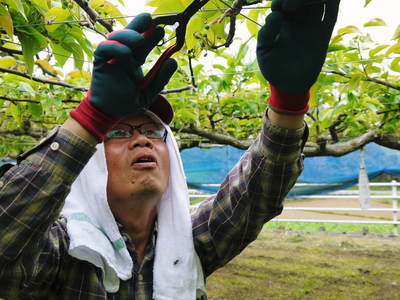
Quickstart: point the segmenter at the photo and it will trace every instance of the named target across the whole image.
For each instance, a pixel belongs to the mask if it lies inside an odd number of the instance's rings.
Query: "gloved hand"
[[[326,57],[327,50],[332,32],[337,19],[340,0],[272,0],[272,13],[267,16],[265,24],[259,32],[257,46],[257,59],[261,72],[271,85],[271,96],[269,100],[269,107],[279,112],[291,114],[304,114],[308,108],[309,90],[312,85],[316,81]]]
[[[165,61],[155,79],[142,91],[139,86],[144,77],[141,67],[149,53],[164,36],[164,29],[158,25],[153,32],[145,38],[141,35],[153,26],[150,14],[143,13],[139,15],[129,24],[124,29],[110,33],[107,39],[99,44],[94,53],[94,63],[91,87],[86,97],[75,110],[71,111],[70,115],[101,141],[106,133],[120,118],[136,112],[145,107],[149,107],[167,83],[177,68],[176,60],[170,59]]]

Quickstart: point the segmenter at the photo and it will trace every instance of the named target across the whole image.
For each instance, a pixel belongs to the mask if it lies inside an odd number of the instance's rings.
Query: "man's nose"
[[[133,148],[138,147],[148,147],[152,148],[153,147],[153,143],[152,140],[145,135],[141,133],[140,132],[139,130],[135,129],[133,133],[133,135],[129,140],[129,146]]]

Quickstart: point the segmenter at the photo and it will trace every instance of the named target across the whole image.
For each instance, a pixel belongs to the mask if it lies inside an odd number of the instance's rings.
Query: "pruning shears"
[[[194,0],[181,12],[176,14],[170,15],[160,16],[153,19],[153,23],[150,29],[142,34],[145,38],[153,33],[157,25],[173,25],[178,23],[178,27],[176,29],[176,42],[172,45],[167,48],[159,58],[155,64],[151,69],[146,75],[142,81],[140,85],[140,89],[145,89],[155,77],[158,73],[160,69],[162,64],[175,53],[183,47],[185,39],[186,30],[188,23],[192,16],[202,8],[209,0]]]

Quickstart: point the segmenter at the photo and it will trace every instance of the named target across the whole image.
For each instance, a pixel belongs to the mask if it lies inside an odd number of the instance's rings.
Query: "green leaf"
[[[393,53],[400,54],[400,43],[396,43],[387,50],[386,55],[389,55]]]
[[[30,0],[35,6],[39,12],[43,15],[47,14],[46,13],[49,9],[47,2],[47,0]]]
[[[11,9],[15,10],[21,14],[26,21],[27,19],[24,8],[23,3],[21,0],[2,0],[2,2],[6,3]]]
[[[45,19],[46,23],[61,22],[65,21],[70,17],[70,13],[68,10],[57,7],[52,7],[45,15]],[[48,32],[53,32],[59,27],[64,24],[54,24],[52,25],[47,25],[45,26]]]
[[[393,60],[390,66],[391,70],[395,71],[396,72],[400,72],[400,58],[397,58]]]
[[[195,16],[190,19],[186,32],[185,39],[185,44],[188,50],[195,48],[198,41],[198,40],[195,36],[196,31],[197,32],[201,32],[204,27],[204,22],[202,18],[198,16]]]
[[[33,103],[28,103],[28,107],[30,112],[31,112],[32,116],[38,118],[36,117],[41,117],[43,111],[42,106],[41,104]]]
[[[10,103],[10,105],[6,112],[6,114],[11,114],[15,120],[19,123],[21,122],[21,112],[20,108],[18,104]]]
[[[376,18],[372,19],[366,23],[365,22],[364,27],[368,27],[381,26],[385,26],[387,25],[384,20],[383,20],[380,18]]]
[[[110,2],[106,0],[90,0],[89,2],[89,6],[98,12],[103,13],[109,16],[123,16],[123,15],[117,7]],[[125,26],[127,25],[127,21],[123,18],[118,18],[117,20],[121,25]]]
[[[257,35],[259,30],[259,26],[253,22],[247,19],[246,20],[246,25],[249,32],[252,36],[256,36]],[[255,10],[250,10],[249,14],[248,12],[248,17],[256,22],[258,21],[258,17],[260,12],[258,10],[254,9]]]
[[[365,2],[364,7],[365,7],[373,0],[365,0]]]
[[[326,52],[333,52],[345,50],[347,49],[347,47],[341,44],[335,43],[331,43],[328,48],[328,51]]]
[[[0,27],[4,28],[6,31],[7,34],[11,39],[13,35],[13,21],[9,13],[4,6],[0,4]]]
[[[63,43],[56,43],[51,41],[50,44],[53,51],[53,54],[57,62],[57,63],[60,67],[64,66],[64,65],[68,59],[71,55],[71,52],[63,47]]]
[[[47,46],[47,39],[38,31],[32,27],[25,27],[23,32],[19,30],[15,34],[17,35],[22,47],[23,54],[25,63],[27,64],[27,68],[30,75],[33,71],[34,61],[34,55]]]
[[[93,52],[93,48],[91,43],[90,42],[86,37],[83,32],[81,28],[77,26],[73,26],[70,31],[70,35],[74,37],[75,39],[79,44],[82,48],[82,49],[87,55],[90,61],[92,58]]]
[[[174,11],[173,12],[181,11],[185,8],[184,4],[180,1],[172,0],[162,0],[164,1],[156,0],[147,0],[146,3],[147,6],[155,7],[156,8],[154,12],[155,13],[162,13]]]
[[[360,33],[360,31],[357,26],[352,25],[350,25],[343,28],[339,29],[337,35],[332,38],[332,41],[340,40],[344,35],[356,33]]]
[[[349,82],[348,83],[348,87],[350,91],[355,91],[359,90],[360,86],[360,82],[363,78],[365,76],[361,75],[353,75]]]
[[[392,38],[393,40],[400,39],[400,25],[398,25]]]
[[[16,59],[14,57],[10,56],[0,57],[0,67],[5,68],[10,68],[16,65],[17,63]]]
[[[378,53],[389,46],[390,45],[381,45],[375,48],[370,50],[369,52],[369,56],[372,57],[373,57]]]

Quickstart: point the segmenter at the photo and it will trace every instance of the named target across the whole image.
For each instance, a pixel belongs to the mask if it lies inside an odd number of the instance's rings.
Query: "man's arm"
[[[251,242],[256,238],[265,223],[281,213],[283,207],[282,203],[287,193],[291,189],[302,170],[303,164],[301,153],[302,148],[307,138],[308,132],[303,122],[302,127],[295,129],[283,128],[272,123],[266,117],[261,133],[253,144],[243,156],[239,162],[230,172],[221,185],[219,192],[213,197],[201,203],[192,214],[192,219],[195,248],[201,260],[205,275],[209,275],[216,269],[222,266],[239,253]],[[285,116],[281,121],[278,114],[276,122],[283,122],[287,121]]]
[[[340,0],[321,1],[293,0],[273,0],[270,13],[258,34],[257,47],[257,59],[261,72],[270,84],[269,108],[261,134],[225,179],[217,195],[200,205],[192,217],[195,246],[203,265],[206,276],[238,254],[246,245],[256,238],[264,223],[281,213],[283,199],[294,184],[303,167],[301,152],[308,135],[307,127],[302,126],[304,115],[308,110],[309,90],[318,77],[325,59],[331,35],[337,18]]]
[[[74,119],[70,118],[66,120],[66,122],[60,127],[78,136],[88,143],[89,144],[93,146],[95,146],[98,142],[95,136],[93,135],[87,130],[78,122]]]
[[[298,115],[291,115],[278,113],[272,110],[268,110],[267,112],[269,120],[272,125],[277,126],[288,129],[298,129],[303,127],[304,125],[304,114]]]
[[[32,292],[32,289],[46,286],[50,287],[62,267],[62,257],[67,254],[68,240],[64,221],[58,220],[64,201],[69,192],[71,184],[94,152],[95,148],[79,137],[62,128],[56,128],[45,140],[18,158],[18,165],[7,171],[0,179],[1,183],[0,194],[0,225],[2,229],[0,237],[0,298],[11,299],[17,299],[26,292]]]

